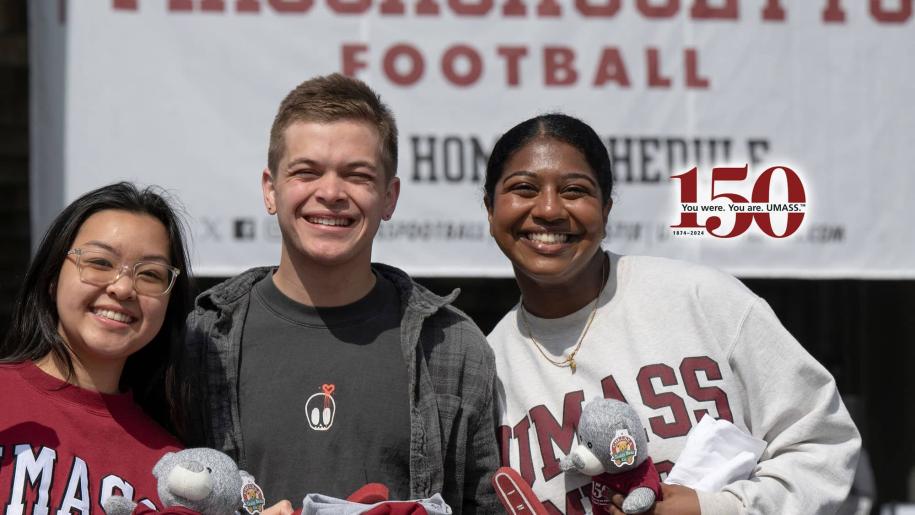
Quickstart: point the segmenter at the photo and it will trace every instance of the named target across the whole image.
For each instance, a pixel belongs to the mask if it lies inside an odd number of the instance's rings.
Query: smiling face
[[[568,144],[548,137],[537,137],[520,149],[507,160],[488,205],[490,231],[502,251],[512,262],[516,275],[544,284],[570,284],[591,265],[600,268],[598,254],[611,204],[602,205],[600,189],[595,174],[580,151]]]
[[[388,179],[381,165],[379,136],[377,130],[366,122],[342,120],[328,123],[310,122],[295,122],[285,130],[285,151],[274,172],[264,171],[262,181],[264,199],[268,212],[276,213],[283,238],[282,268],[287,260],[300,265],[340,266],[351,265],[368,269],[371,259],[372,242],[382,219],[392,216],[399,193],[399,178]]]
[[[126,272],[115,282],[106,286],[87,284],[80,279],[76,254],[71,254],[64,260],[55,285],[56,306],[58,314],[58,332],[77,359],[74,364],[77,368],[116,367],[118,372],[128,357],[149,343],[159,331],[165,317],[169,295],[154,297],[136,294],[132,275]],[[81,226],[71,246],[86,251],[103,251],[113,254],[123,264],[131,266],[138,261],[157,261],[169,265],[169,239],[165,228],[161,222],[149,215],[117,210],[104,210],[91,215]]]

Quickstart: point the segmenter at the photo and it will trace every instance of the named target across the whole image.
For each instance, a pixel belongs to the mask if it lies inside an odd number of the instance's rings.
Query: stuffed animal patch
[[[612,399],[595,399],[585,406],[580,417],[578,429],[579,445],[559,463],[563,470],[574,470],[592,477],[591,501],[593,513],[598,514],[609,513],[611,491],[618,492],[626,496],[622,506],[623,511],[628,514],[642,513],[650,509],[657,500],[661,500],[660,477],[648,454],[647,435],[636,413],[628,404]]]
[[[103,504],[107,515],[134,515],[158,513],[216,515],[231,515],[239,510],[244,515],[254,515],[263,511],[265,503],[263,493],[250,474],[239,469],[233,460],[223,453],[210,448],[194,448],[166,454],[159,460],[153,469],[153,474],[157,479],[157,493],[165,508],[160,513],[120,496],[112,496]]]

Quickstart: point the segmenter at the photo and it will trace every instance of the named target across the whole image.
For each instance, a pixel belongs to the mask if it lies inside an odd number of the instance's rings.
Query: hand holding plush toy
[[[636,413],[628,404],[612,399],[595,399],[585,406],[580,417],[578,429],[579,445],[559,464],[563,470],[576,470],[583,474],[592,476],[591,503],[594,514],[609,513],[611,490],[626,495],[621,509],[628,514],[642,513],[650,509],[657,500],[661,500],[660,477],[648,454],[647,435]]]
[[[194,448],[166,454],[158,461],[152,471],[158,482],[157,493],[165,507],[161,513],[120,496],[112,496],[103,504],[107,515],[132,515],[162,513],[181,514],[226,515],[235,513],[240,507],[252,515],[264,511],[264,496],[251,475],[239,469],[233,460],[222,452],[207,448]]]

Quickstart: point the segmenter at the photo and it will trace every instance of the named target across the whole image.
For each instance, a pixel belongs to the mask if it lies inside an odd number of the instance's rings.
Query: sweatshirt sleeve
[[[739,513],[833,513],[848,494],[860,452],[861,438],[841,399],[831,374],[808,353],[781,324],[767,304],[758,298],[746,314],[730,353],[730,365],[745,394],[746,424],[753,435],[768,443],[750,479],[728,484],[721,492],[699,494],[703,515],[735,512],[734,508],[740,506]]]

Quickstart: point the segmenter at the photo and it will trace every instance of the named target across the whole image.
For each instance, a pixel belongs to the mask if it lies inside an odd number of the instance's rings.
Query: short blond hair
[[[335,73],[330,75],[317,77],[304,81],[288,94],[281,103],[271,128],[268,155],[268,167],[274,176],[285,149],[284,131],[295,122],[316,122],[325,123],[343,120],[363,121],[368,123],[378,131],[381,147],[379,151],[383,168],[388,181],[396,175],[398,155],[397,142],[397,127],[392,113],[375,92],[361,80]]]

